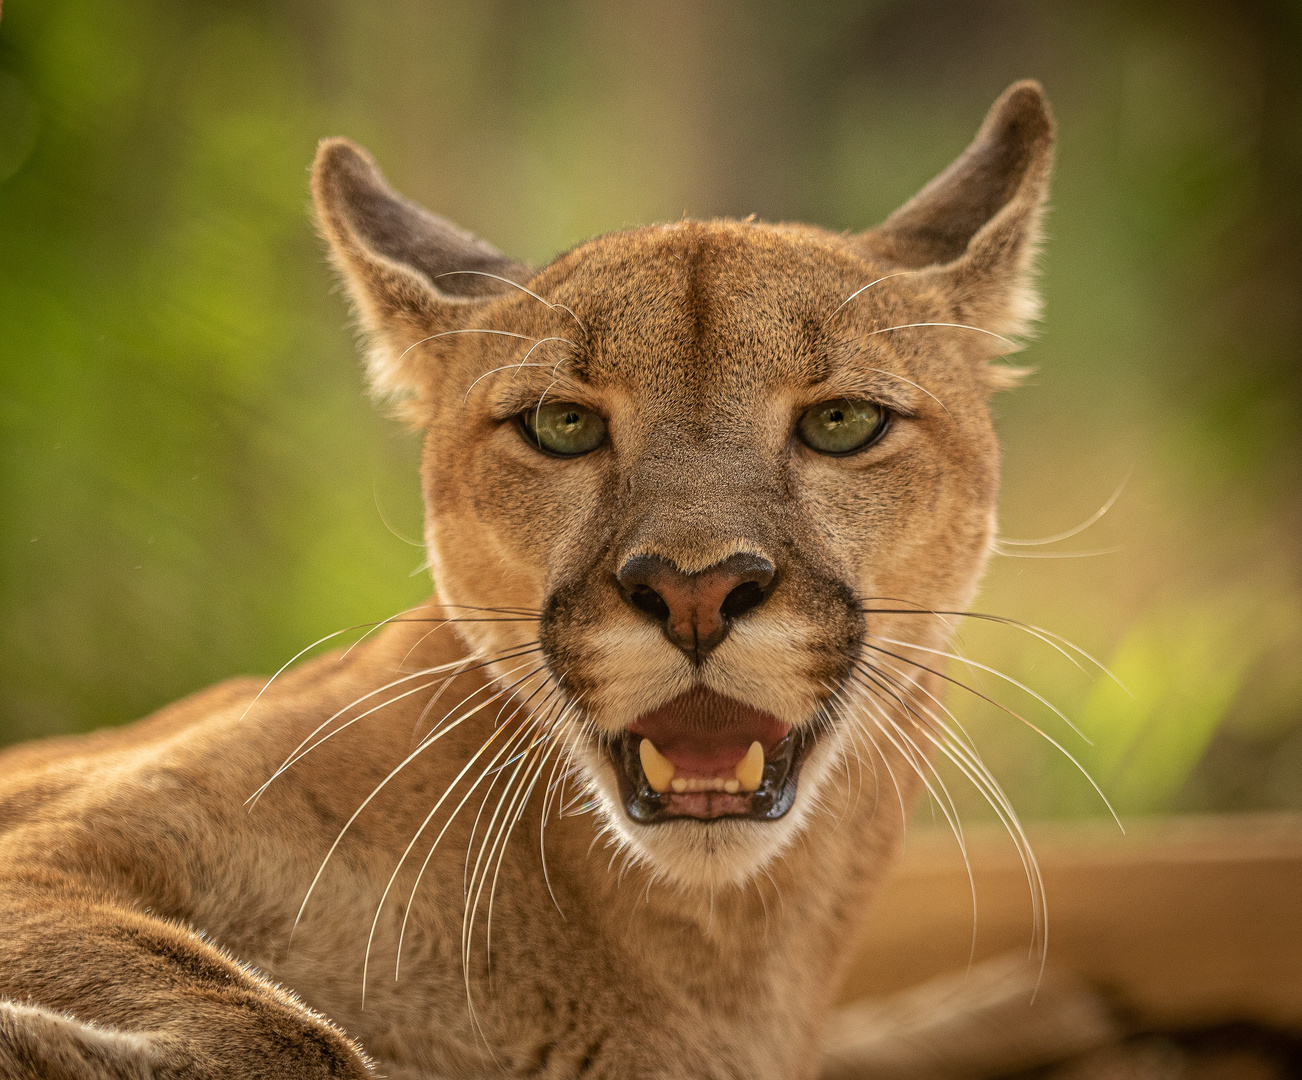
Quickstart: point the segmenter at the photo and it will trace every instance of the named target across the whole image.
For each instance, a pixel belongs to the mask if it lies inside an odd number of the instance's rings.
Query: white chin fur
[[[818,808],[833,766],[843,752],[839,731],[823,733],[802,765],[795,801],[788,813],[776,821],[764,822],[733,818],[714,821],[682,820],[644,826],[631,820],[623,807],[613,767],[602,752],[588,744],[581,753],[582,767],[597,797],[598,810],[609,833],[634,862],[648,868],[655,877],[688,889],[711,889],[727,885],[742,886],[762,872],[801,834]]]

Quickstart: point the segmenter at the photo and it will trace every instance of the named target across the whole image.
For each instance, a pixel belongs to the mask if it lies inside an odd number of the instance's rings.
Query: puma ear
[[[1025,333],[1038,314],[1039,300],[1032,283],[1032,266],[1040,238],[1040,220],[1053,159],[1054,123],[1046,96],[1037,81],[1021,81],[1009,87],[993,105],[973,142],[958,159],[883,223],[859,237],[874,257],[889,265],[925,271],[952,299],[955,321],[968,322],[1000,335]]]
[[[465,313],[491,296],[510,289],[509,281],[524,282],[531,272],[480,239],[416,205],[391,189],[368,152],[345,138],[329,138],[319,144],[312,170],[312,191],[320,231],[329,244],[333,262],[342,275],[371,343],[369,365],[373,386],[380,394],[402,396],[419,386],[418,357],[410,351],[415,343],[457,325]]]

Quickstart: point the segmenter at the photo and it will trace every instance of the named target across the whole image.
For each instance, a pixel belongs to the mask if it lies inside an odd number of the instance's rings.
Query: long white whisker
[[[1125,549],[1121,545],[1105,548],[1060,552],[1024,552],[1003,550],[997,542],[992,549],[993,553],[1001,557],[1029,559],[1071,559],[1099,557],[1119,553]]]
[[[885,678],[883,667],[895,677],[891,681],[896,685],[918,706],[927,709],[928,713],[946,733],[948,737],[965,747],[968,752],[979,758],[979,753],[971,736],[944,703],[927,689],[916,676],[902,670],[891,663],[879,660],[874,662],[871,667]],[[940,721],[930,711],[930,706],[923,706],[913,695],[913,690],[922,693],[950,719],[948,724]]]
[[[380,502],[378,491],[378,477],[373,482],[373,504],[382,523],[390,534],[409,546],[425,551],[425,544],[412,540],[398,531],[389,521]]]
[[[322,644],[344,634],[363,627],[368,627],[367,634],[371,633],[380,627],[414,609],[409,608],[376,624],[364,623],[351,626],[324,636],[298,652],[288,661],[281,666],[256,694],[241,716],[241,722],[279,676],[303,656]]]
[[[470,975],[470,963],[473,940],[473,912],[477,909],[483,886],[482,880],[477,891],[473,884],[493,830],[494,821],[501,809],[505,799],[527,758],[522,758],[515,774],[509,779],[486,830],[474,871],[466,888],[466,907],[463,911],[462,944],[462,961],[467,1003],[471,1016],[475,1016]],[[532,720],[525,729],[526,734],[538,729],[551,715],[549,711],[546,717]],[[479,818],[478,814],[472,828],[469,844],[473,844]],[[560,689],[558,684],[538,708],[544,708],[554,692]],[[480,814],[491,791],[491,785],[481,806]],[[474,890],[473,906],[470,894]],[[469,864],[469,848],[468,844],[467,867]],[[540,710],[535,710],[533,716]]]
[[[974,928],[973,937],[975,945],[976,900],[974,883],[965,840],[956,806],[936,768],[921,750],[891,718],[883,706],[865,696],[862,701],[870,707],[869,715],[874,725],[913,770],[923,784],[934,806],[939,806],[956,840],[965,863],[971,884]],[[940,786],[941,794],[937,791],[927,773],[928,769]],[[875,696],[877,692],[867,687]],[[901,745],[901,739],[909,745]]]
[[[996,700],[965,683],[933,668],[874,645],[868,644],[865,640],[864,646],[926,671],[963,689],[1011,716],[1034,731],[1059,751],[1080,773],[1090,785],[1106,807],[1121,831],[1125,831],[1115,810],[1094,779],[1074,755],[1059,742],[1042,729],[1019,714]]]
[[[868,635],[871,640],[883,641],[889,644],[913,649],[959,662],[969,667],[986,672],[1004,681],[1022,691],[1047,708],[1064,722],[1069,728],[1089,745],[1094,745],[1064,713],[1041,695],[1020,681],[990,666],[955,653],[881,635]]]
[[[546,747],[540,754],[531,772],[527,772],[525,781],[521,784],[514,809],[508,806],[509,827],[504,827],[489,894],[486,918],[486,959],[491,964],[491,938],[494,903],[500,871],[511,835],[523,816],[548,760],[559,745],[554,735],[565,719],[566,714],[564,710],[557,719],[544,725],[541,738],[534,745]]]
[[[1118,500],[1135,471],[1132,467],[1112,494],[1098,510],[1082,523],[1068,530],[1043,538],[1026,540],[999,537],[997,543],[1004,546],[1037,546],[1053,544],[1076,536],[1085,531],[1104,517]]]
[[[521,789],[515,782],[528,767],[530,752],[547,740],[545,730],[551,718],[550,712],[547,716],[538,718],[530,726],[530,740],[525,744],[522,752],[517,751],[512,772],[505,785],[487,825],[483,842],[470,877],[470,888],[474,893],[474,902],[470,909],[470,925],[463,935],[466,948],[470,947],[469,938],[464,934],[473,932],[473,916],[487,881],[488,866],[492,861],[513,812]],[[536,732],[544,732],[541,737],[535,737]],[[496,825],[500,818],[501,828]],[[481,865],[484,873],[480,875]],[[478,888],[474,885],[478,879]]]
[[[472,382],[463,396],[463,405],[470,393],[479,382],[498,372],[510,370],[517,371],[523,367],[542,368],[553,366],[545,363],[527,363],[521,362],[513,362],[499,366],[484,373]],[[542,339],[546,340],[557,340],[555,339]]]
[[[523,367],[526,363],[534,351],[543,344],[552,341],[565,342],[576,348],[578,347],[570,339],[557,336],[541,338],[531,346],[521,360],[518,366]],[[553,366],[553,373],[556,368],[568,358],[563,356],[562,359],[557,361]]]
[[[494,838],[498,820],[505,804],[528,760],[527,753],[519,761],[505,785],[490,819],[470,876],[470,886],[467,892],[463,914],[462,943],[462,961],[468,1001],[471,995],[470,965],[473,942],[474,915],[478,908],[486,882],[487,874],[486,858],[490,863],[501,836]],[[530,724],[530,731],[536,730],[541,721]],[[480,866],[484,867],[484,876],[480,875]],[[503,818],[503,832],[508,818]]]
[[[570,743],[576,734],[572,727],[565,736],[566,740],[555,758],[544,793],[544,799],[540,821],[539,841],[540,845],[540,857],[545,885],[555,908],[563,920],[567,917],[560,905],[551,882],[546,854],[545,833],[548,816],[559,795],[565,779],[565,774],[562,770]],[[556,782],[560,773],[560,783]]]
[[[875,705],[875,712],[892,724],[898,735],[911,747],[911,752],[905,750],[895,743],[890,734],[883,729],[883,733],[904,756],[926,786],[949,823],[961,850],[966,858],[966,843],[956,805],[944,781],[926,755],[890,718],[880,702],[873,702],[865,698],[866,704]],[[865,667],[861,672],[891,695],[907,715],[910,708],[902,697],[883,682],[879,682]],[[931,772],[940,789],[938,794],[917,761],[922,761]],[[864,688],[875,694],[873,687]]]
[[[1039,951],[1042,971],[1047,955],[1047,894],[1035,855],[1011,802],[973,747],[957,739],[947,725],[929,709],[914,700],[914,706],[919,706],[928,719],[939,729],[943,736],[938,736],[913,708],[905,707],[915,727],[949,759],[983,796],[1000,818],[1015,845],[1027,876],[1033,907],[1033,934],[1031,946],[1034,956],[1037,937],[1040,943]],[[878,670],[879,675],[888,682],[894,681]],[[919,684],[910,680],[913,686],[921,688]],[[975,894],[973,897],[975,921]]]
[[[913,610],[902,610],[864,607],[859,610],[865,614],[910,615],[923,615],[939,617],[960,617],[986,621],[1026,632],[1053,648],[1079,668],[1083,669],[1067,650],[1081,657],[1110,679],[1121,689],[1133,698],[1129,691],[1105,665],[1090,653],[1068,639],[1037,625],[1024,622],[1004,616],[981,612],[927,609],[916,605]],[[873,597],[868,599],[908,604],[912,602],[890,597]],[[948,628],[948,624],[941,618],[941,623]]]
[[[497,280],[513,287],[537,300],[552,310],[562,310],[571,316],[584,334],[588,333],[586,328],[573,311],[563,304],[550,302],[517,282],[505,277],[482,271],[466,270],[459,270],[442,273],[436,276],[436,280],[441,277],[459,275],[466,275],[481,276]]]
[[[872,281],[853,292],[841,302],[838,306],[824,321],[821,325],[825,327],[829,321],[852,301],[860,295],[883,281],[902,276],[919,273],[915,270],[909,270],[885,275]]]
[[[442,680],[438,690],[428,700],[413,724],[412,735],[412,744],[414,745],[424,737],[419,734],[420,730],[426,719],[448,688],[461,676],[475,669],[476,661],[483,659],[472,654],[464,660],[462,664],[454,669]],[[489,685],[491,685],[497,679],[489,679]],[[501,662],[499,658],[491,662]]]
[[[412,746],[418,744],[425,736],[420,733],[421,729],[427,718],[447,690],[461,675],[466,673],[469,667],[463,667],[452,671],[442,680],[439,687],[425,704],[413,725],[411,741]],[[438,726],[439,720],[431,727],[431,731]],[[473,658],[468,658],[466,662],[468,666]]]
[[[539,399],[538,404],[535,409],[535,426],[539,423],[541,409],[545,401],[547,395],[560,379],[556,376],[543,392]]]
[[[505,688],[461,715],[455,720],[428,736],[379,782],[348,819],[332,844],[316,873],[298,910],[291,931],[291,938],[326,867],[351,826],[365,809],[386,786],[395,777],[412,761],[431,745],[503,695],[508,693],[523,681],[527,676]]]
[[[561,793],[556,786],[557,771],[561,772],[560,784],[563,788],[566,773],[563,769],[564,764],[571,755],[575,744],[580,734],[580,729],[571,724],[567,728],[561,750],[556,756],[544,795],[540,819],[539,841],[540,845],[540,857],[545,883],[554,906],[563,920],[566,918],[557,898],[550,880],[545,843],[545,831],[548,817],[555,797]],[[576,708],[579,706],[580,698],[576,698],[573,703]],[[560,677],[564,680],[564,672]]]
[[[398,356],[397,361],[401,361],[411,350],[423,343],[443,337],[463,334],[478,333],[500,336],[505,336],[528,341],[534,341],[532,337],[518,333],[486,328],[466,328],[446,331],[430,335],[413,343]]]
[[[331,723],[352,708],[373,697],[403,683],[433,674],[440,674],[465,664],[466,660],[462,659],[405,675],[356,699],[317,726],[295,749],[267,780],[247,801],[255,803],[276,779],[309,753],[337,734],[386,705],[434,684],[430,683],[396,697],[353,718],[316,741],[310,741]],[[513,659],[538,651],[540,647],[536,642],[527,647],[520,646],[518,651],[485,659],[465,671]]]
[[[413,652],[433,634],[449,625],[465,623],[492,622],[538,622],[538,616],[530,614],[522,617],[511,616],[506,618],[474,619],[463,616],[447,617],[440,620],[431,619],[432,626],[411,645],[397,667],[402,667]],[[537,639],[533,641],[507,647],[505,651],[541,643]],[[472,652],[465,662],[470,663],[481,657]]]
[[[493,778],[485,792],[471,827],[463,870],[463,894],[471,888],[472,875],[471,870],[471,854],[474,838],[476,836],[490,797],[492,786],[503,767],[508,767],[516,761],[513,759],[500,767],[490,764],[485,771]],[[552,715],[553,710],[562,693],[560,686],[553,681],[549,685],[547,692],[537,705],[530,709],[522,725],[522,730],[531,732]]]
[[[858,772],[853,804],[848,799],[838,819],[838,829],[847,815],[853,815],[857,810],[863,787],[863,778],[862,757],[857,753],[851,754],[841,753],[841,762],[846,777],[847,789],[855,779],[851,774],[849,757],[853,757]],[[834,722],[830,705],[842,700],[839,690],[820,680],[822,686],[829,694],[829,699],[819,707],[819,714],[830,726]],[[852,725],[848,730],[854,735],[854,729]]]
[[[1039,944],[1040,970],[1042,977],[1048,954],[1048,897],[1038,862],[1010,800],[974,749],[956,740],[943,721],[923,705],[922,712],[946,734],[941,738],[894,689],[894,680],[878,670],[878,675],[888,684],[892,684],[892,693],[902,704],[914,727],[944,755],[980,793],[999,817],[1016,849],[1031,892],[1032,929],[1031,934],[1031,956],[1035,955],[1037,941]],[[973,909],[973,950],[968,959],[975,955],[976,935],[976,886],[967,852],[963,850]]]
[[[937,403],[948,415],[949,411],[944,402],[931,392],[919,384],[897,373],[877,368],[868,368],[868,370],[897,379],[917,389]]]
[[[369,964],[369,956],[377,926],[387,898],[408,856],[440,808],[480,757],[487,751],[499,734],[506,730],[515,716],[515,711],[505,721],[498,725],[450,783],[423,820],[402,853],[380,898],[368,937],[364,958],[362,981],[363,985],[363,1002]],[[419,874],[404,914],[399,936],[395,964],[395,982],[398,977],[402,945],[416,887],[419,883]],[[431,849],[431,854],[456,816],[457,812],[469,796],[469,791],[458,807],[453,810]],[[544,686],[546,680],[545,667],[540,666],[528,675],[523,682],[540,672],[544,673]],[[498,751],[498,756],[506,752],[511,744],[510,740]],[[481,773],[480,779],[469,790],[474,790],[485,774]],[[422,874],[429,860],[428,855],[421,868]]]
[[[908,813],[900,785],[888,757],[876,742],[871,733],[865,729],[861,729],[872,748],[881,759],[891,781],[896,794],[902,822],[907,822]],[[856,689],[862,700],[862,690],[853,682],[846,687]]]
[[[576,760],[576,756],[582,735],[593,725],[584,718],[580,716],[580,725],[576,730],[576,736],[567,749],[564,769],[562,775],[562,787],[568,778],[577,777],[574,793],[570,799],[561,803],[557,813],[558,819],[570,816],[580,816],[594,808],[595,804],[592,797],[593,793]],[[577,804],[579,809],[573,810]]]
[[[493,766],[529,730],[528,723],[534,713],[530,712],[523,725],[512,734],[480,773],[450,813],[447,820],[431,845],[413,882],[400,930],[394,976],[396,982],[399,976],[402,947],[408,922],[414,903],[415,896],[425,872],[444,836],[480,783],[493,774]],[[423,822],[408,848],[413,846],[442,803],[501,732],[506,730],[533,697],[548,685],[546,674],[543,682],[528,695],[494,731],[452,782]]]
[[[541,368],[552,367],[554,371],[565,358],[553,365],[537,363],[527,363],[528,359],[539,346],[545,343],[554,341],[565,342],[577,348],[568,338],[553,336],[536,340],[531,346],[520,361],[504,365],[486,372],[474,380],[463,396],[463,404],[468,398],[470,393],[479,382],[497,372],[512,369],[517,371],[525,367],[536,367]]]
[[[985,329],[967,324],[962,324],[947,322],[919,322],[908,324],[903,324],[883,328],[869,332],[866,337],[902,329],[924,327],[943,327],[967,329],[993,337],[1007,344],[1013,348],[1017,348],[1017,343],[1008,338]]]
[[[335,734],[389,704],[434,683],[430,683],[399,695],[368,710],[337,728],[316,742],[311,741],[335,720],[349,710],[366,700],[404,683],[433,674],[438,674],[438,669],[429,669],[402,676],[351,702],[321,723],[308,734],[272,774],[246,801],[252,808],[274,781],[305,756]]]
[[[880,779],[877,767],[877,757],[881,756],[880,748],[873,742],[869,733],[856,723],[849,723],[846,728],[859,745],[866,753],[871,770],[873,785],[873,802],[872,815],[875,816],[880,799]],[[832,701],[836,703],[837,712],[842,712],[850,707],[844,689],[835,689],[832,693]],[[855,756],[859,774],[859,790],[861,794],[863,783],[863,758],[857,752]],[[860,794],[856,793],[855,809],[857,809]]]
[[[975,955],[977,928],[977,899],[974,875],[957,807],[942,777],[926,755],[888,714],[880,704],[869,702],[876,705],[876,710],[927,764],[943,792],[946,799],[942,800],[936,797],[924,773],[914,766],[933,800],[933,805],[939,805],[957,841],[964,863],[969,885],[972,914],[972,931],[969,956],[969,967]],[[903,697],[884,680],[878,685],[885,685],[908,716],[913,717],[913,711]],[[970,775],[969,780],[984,794],[989,802],[990,797]],[[875,724],[891,740],[891,735],[882,728],[880,720],[874,719]],[[868,674],[870,668],[861,665],[861,674]],[[877,692],[868,687],[876,698]],[[877,680],[872,674],[869,679]]]

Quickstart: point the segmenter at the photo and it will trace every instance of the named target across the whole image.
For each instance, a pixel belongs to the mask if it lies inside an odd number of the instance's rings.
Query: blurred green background
[[[1044,277],[1048,319],[1023,359],[1039,371],[1027,387],[997,400],[1007,462],[1001,528],[1009,538],[1042,538],[1086,520],[1129,477],[1111,513],[1080,536],[1022,554],[1117,550],[1084,558],[995,558],[980,607],[1051,628],[1109,662],[1131,693],[1071,665],[1031,636],[981,623],[964,628],[962,649],[1048,696],[1095,741],[1089,747],[1030,697],[977,669],[971,680],[1064,742],[1124,812],[1302,808],[1302,455],[1302,7],[1297,3],[1036,3],[1026,0],[626,2],[239,0],[8,0],[0,33],[0,742],[123,722],[231,673],[270,671],[323,633],[395,612],[428,592],[421,564],[415,441],[365,402],[347,314],[307,218],[306,169],[319,136],[345,133],[369,145],[399,188],[514,254],[537,262],[591,234],[656,219],[750,213],[856,230],[882,218],[965,146],[993,98],[1016,77],[1041,78],[1058,111],[1061,142]],[[1066,760],[1011,717],[958,693],[952,703],[1025,816],[1100,815],[1103,805]]]

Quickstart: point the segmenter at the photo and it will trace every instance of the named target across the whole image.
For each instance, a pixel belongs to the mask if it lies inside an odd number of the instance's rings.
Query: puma
[[[368,337],[371,384],[424,434],[421,477],[435,596],[342,649],[266,678],[227,681],[124,729],[18,747],[0,758],[0,1075],[7,1077],[816,1077],[821,1035],[867,897],[889,863],[929,756],[962,752],[946,725],[940,652],[974,593],[992,544],[1000,464],[987,401],[1016,374],[998,362],[1037,313],[1030,277],[1052,157],[1053,121],[1039,85],[1022,81],[998,99],[969,149],[886,222],[859,235],[752,221],[682,221],[596,237],[535,271],[394,193],[364,151],[340,138],[321,143],[311,178],[319,225]]]

